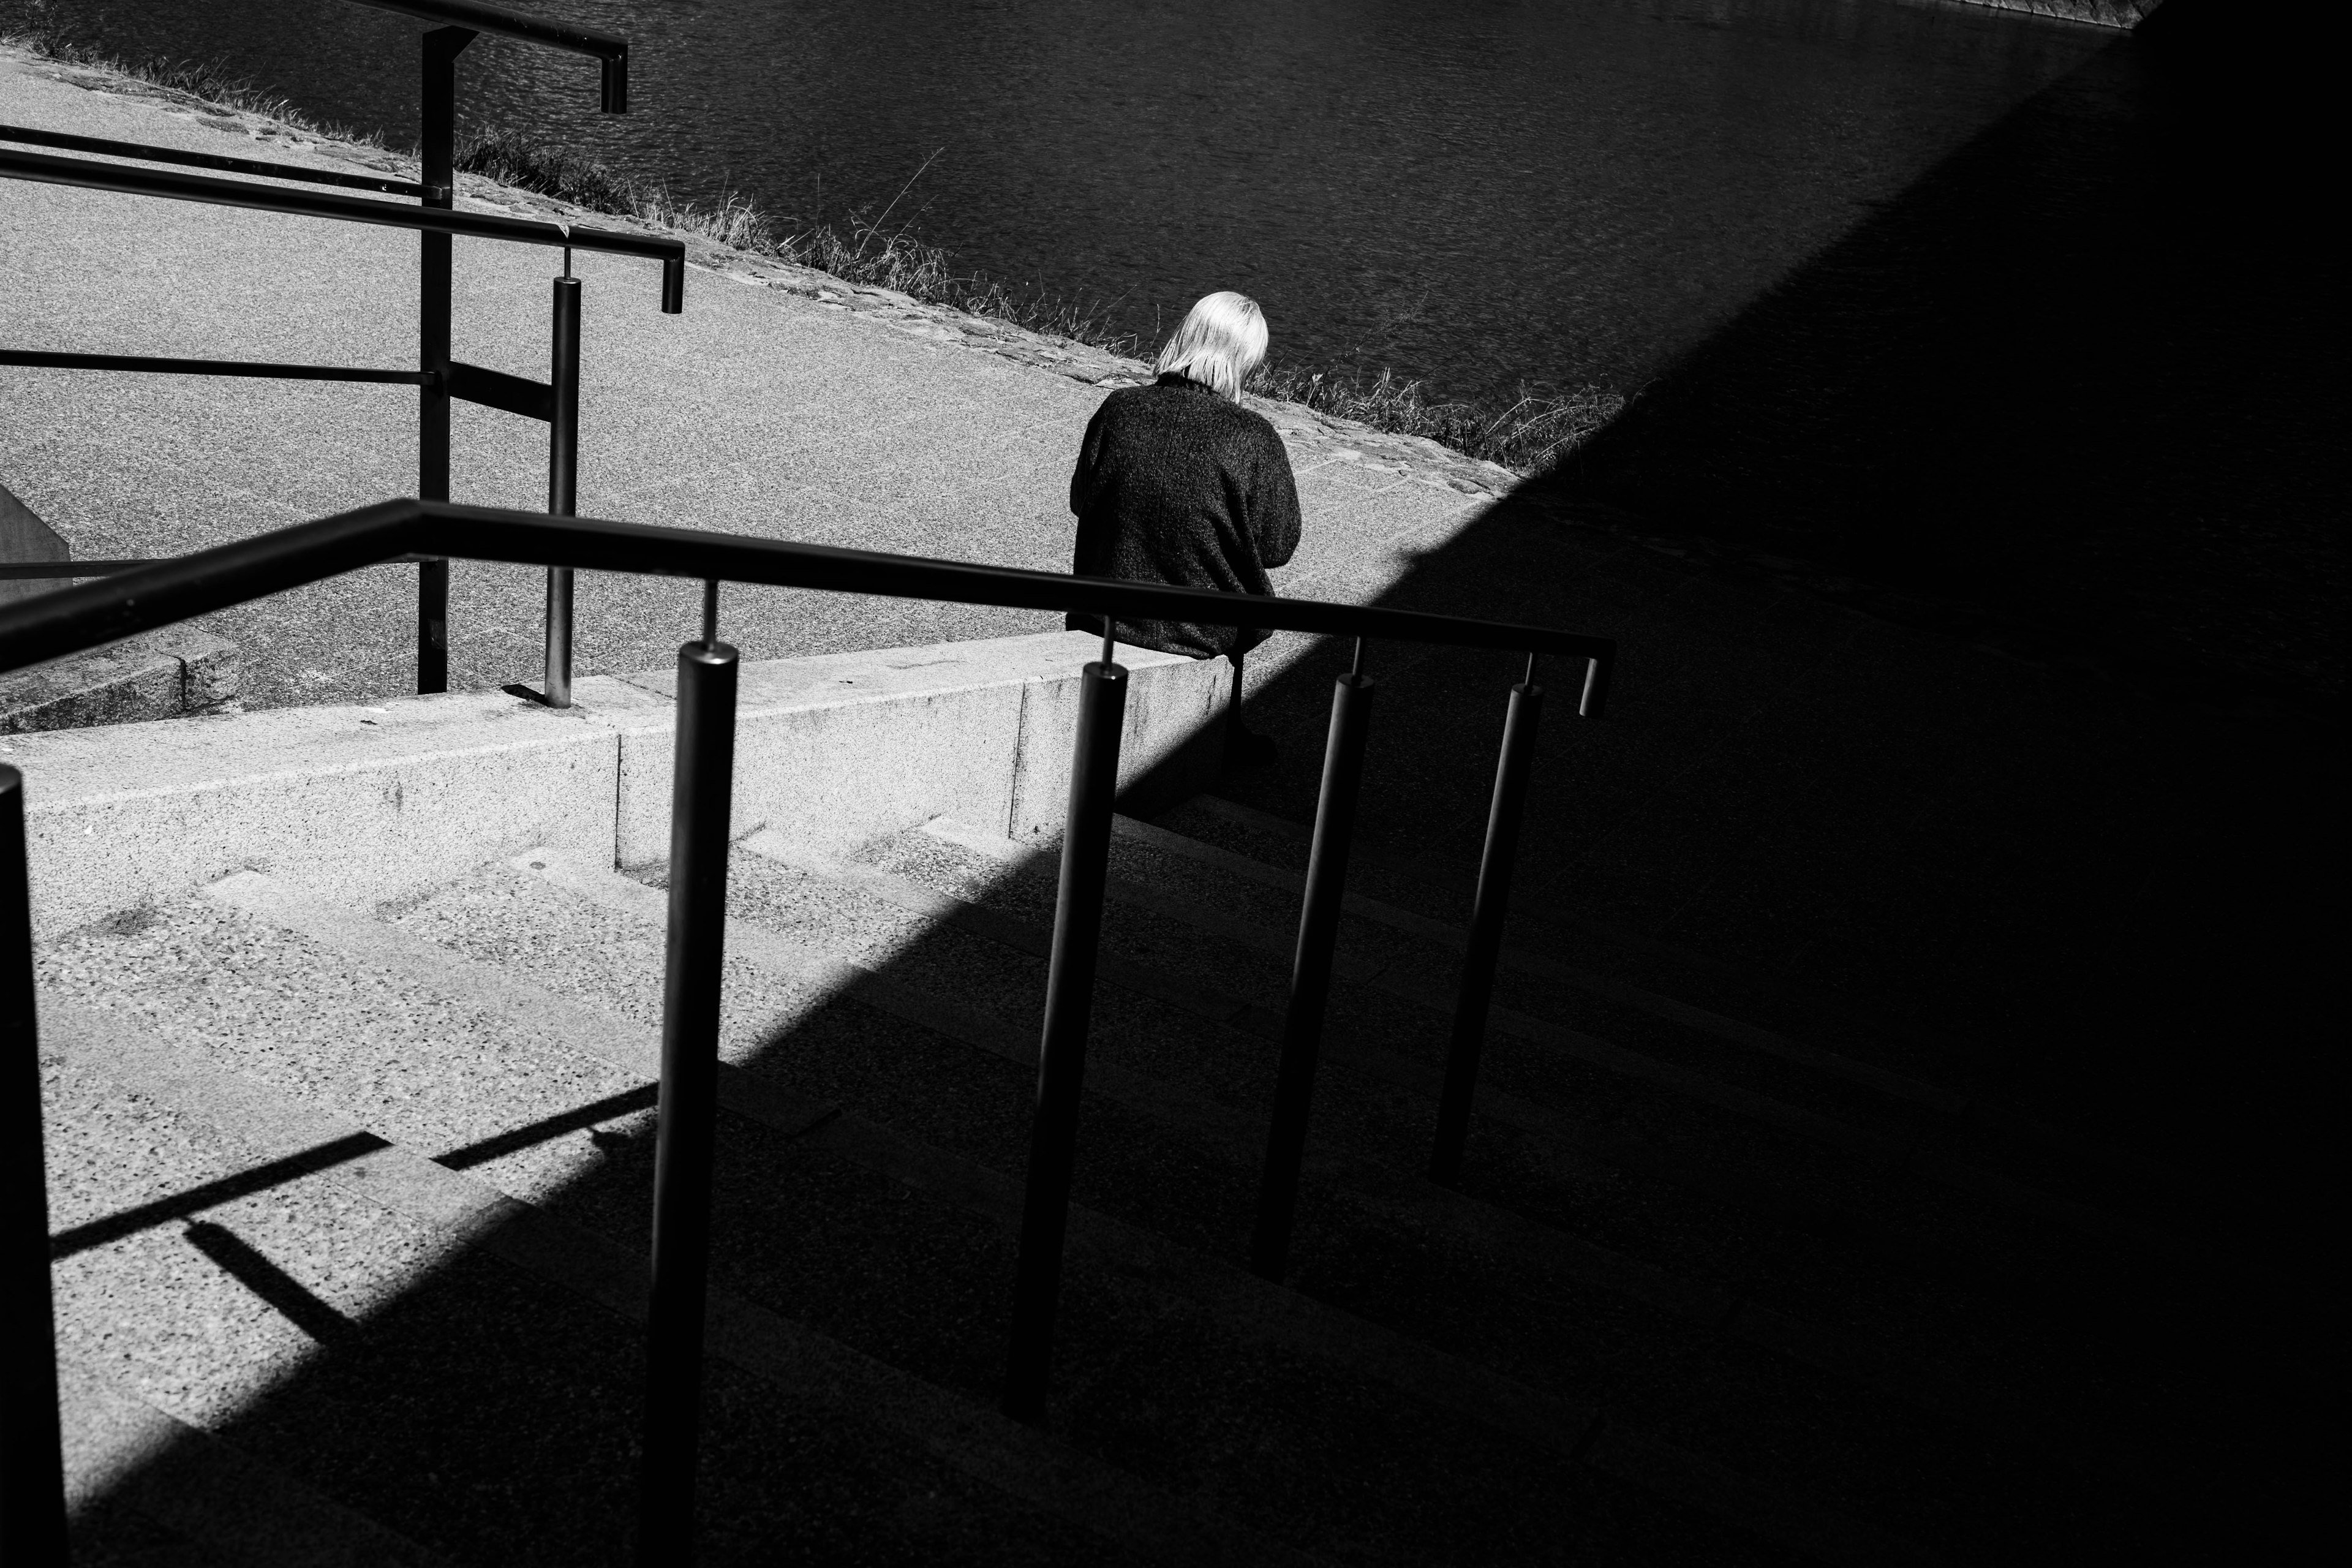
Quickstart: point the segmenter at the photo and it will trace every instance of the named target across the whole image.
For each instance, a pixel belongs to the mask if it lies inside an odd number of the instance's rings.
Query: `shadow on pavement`
[[[1604,928],[1864,1004],[1897,1026],[1842,1047],[2120,1144],[2172,1193],[2182,1224],[2290,1276],[2314,1273],[2307,1206],[2319,1184],[2339,897],[2334,736],[2305,715],[2330,683],[2331,562],[2319,539],[2329,420],[2310,247],[2229,169],[2254,130],[2221,133],[2146,43],[2120,44],[2020,110],[1693,355],[1566,470],[1529,482],[1410,575],[1392,604],[1566,626],[1623,639],[1623,679],[1606,722],[1578,722],[1558,670],[1520,875],[1522,893]],[[319,1321],[331,1350],[222,1435],[469,1559],[578,1563],[615,1558],[632,1515],[639,1347],[634,1326],[473,1254],[354,1330]],[[723,1128],[717,1280],[945,1385],[992,1397],[1011,1279],[1011,1237],[732,1119]],[[709,1561],[761,1559],[780,1540],[813,1559],[940,1561],[1024,1533],[1041,1560],[1085,1561],[1093,1550],[907,1447],[873,1445],[714,1364],[704,1455]],[[1462,865],[1474,861],[1513,659],[1376,647],[1368,668],[1381,682],[1362,816],[1372,837]],[[1027,1075],[958,1057],[902,1105],[867,1108],[1000,1171],[1021,1168]],[[1254,698],[1252,721],[1284,744],[1279,766],[1228,778],[1227,794],[1299,822],[1310,818],[1336,647],[1315,653]],[[1186,1369],[1175,1328],[1142,1321],[1082,1277],[1072,1318],[1099,1318],[1097,1421]],[[646,1241],[650,1141],[600,1134],[604,1158],[557,1212],[635,1247]],[[873,1047],[856,1006],[839,1003],[776,1046],[807,1088]],[[1156,1179],[1149,1129],[1093,1126],[1094,1190]],[[1247,1181],[1203,1198],[1197,1244],[1239,1250]],[[2169,1344],[2156,1310],[2111,1331],[2151,1358],[2225,1360],[2231,1346]],[[1103,1426],[1090,1445],[1147,1462],[1151,1433]],[[274,1290],[226,1235],[203,1248]],[[1635,535],[1721,542],[1678,556]],[[1602,942],[1558,956],[1605,964]]]

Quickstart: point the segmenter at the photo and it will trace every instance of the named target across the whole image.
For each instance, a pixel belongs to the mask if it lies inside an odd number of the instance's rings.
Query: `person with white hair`
[[[1087,426],[1071,482],[1070,507],[1077,521],[1074,571],[1082,574],[1272,595],[1268,569],[1287,563],[1300,541],[1300,512],[1286,450],[1269,420],[1242,405],[1242,384],[1265,355],[1269,333],[1259,305],[1243,294],[1222,290],[1199,300],[1160,353],[1154,384],[1111,392]],[[1237,762],[1271,763],[1273,742],[1243,730],[1239,717],[1242,661],[1267,633],[1209,624],[1118,618],[1113,633],[1122,642],[1202,658],[1227,657],[1235,669],[1227,755]],[[1069,627],[1100,634],[1100,617],[1072,614]]]

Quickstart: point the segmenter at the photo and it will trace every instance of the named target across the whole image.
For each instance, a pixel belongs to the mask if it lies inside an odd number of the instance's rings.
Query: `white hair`
[[[1244,381],[1265,358],[1269,333],[1258,303],[1238,292],[1227,290],[1208,294],[1197,301],[1159,353],[1156,374],[1180,373],[1232,400],[1239,401]]]

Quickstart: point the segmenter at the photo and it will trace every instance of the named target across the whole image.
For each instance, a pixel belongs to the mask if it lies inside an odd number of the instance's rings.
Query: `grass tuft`
[[[457,169],[600,212],[635,218],[782,262],[824,271],[854,285],[895,290],[927,303],[945,306],[1120,353],[1136,353],[1136,338],[1113,327],[1104,307],[1035,291],[1024,293],[990,278],[958,270],[947,250],[917,238],[907,226],[885,227],[889,212],[852,214],[839,223],[817,222],[795,228],[780,222],[740,195],[730,192],[713,205],[677,198],[666,184],[615,173],[599,163],[500,130],[476,137],[460,148]]]
[[[1516,395],[1471,400],[1432,400],[1420,381],[1401,379],[1385,367],[1374,376],[1272,366],[1252,376],[1247,390],[1261,396],[1290,402],[1391,433],[1423,437],[1525,475],[1556,460],[1614,418],[1625,404],[1622,395],[1591,384],[1570,389],[1543,388],[1523,382]]]

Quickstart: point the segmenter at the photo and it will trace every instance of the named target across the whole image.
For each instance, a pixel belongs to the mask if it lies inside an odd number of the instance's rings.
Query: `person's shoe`
[[[1229,733],[1225,746],[1225,759],[1228,764],[1245,767],[1265,767],[1274,765],[1278,760],[1278,750],[1272,737],[1253,732],[1235,731]]]

